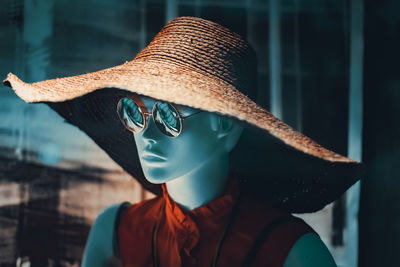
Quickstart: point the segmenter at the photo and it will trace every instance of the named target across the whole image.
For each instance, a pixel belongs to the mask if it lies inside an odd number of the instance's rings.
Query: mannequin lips
[[[147,151],[143,151],[141,154],[142,161],[143,160],[147,162],[163,162],[167,160],[166,158],[151,152]]]

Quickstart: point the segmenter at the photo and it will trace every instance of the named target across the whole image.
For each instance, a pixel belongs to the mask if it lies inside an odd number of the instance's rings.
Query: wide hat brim
[[[324,148],[308,137],[295,130],[258,105],[238,90],[231,82],[208,75],[192,68],[161,59],[151,60],[137,57],[133,60],[118,66],[82,75],[48,80],[31,84],[25,83],[16,76],[10,73],[4,81],[5,85],[12,87],[16,94],[26,102],[45,102],[70,123],[76,125],[97,143],[107,154],[136,179],[148,190],[156,194],[161,194],[161,186],[147,182],[142,172],[132,134],[123,127],[116,112],[116,104],[121,97],[131,94],[137,94],[226,116],[240,123],[246,128],[231,156],[231,167],[240,179],[243,186],[257,197],[292,212],[310,212],[318,210],[336,199],[361,177],[363,170],[363,164]]]

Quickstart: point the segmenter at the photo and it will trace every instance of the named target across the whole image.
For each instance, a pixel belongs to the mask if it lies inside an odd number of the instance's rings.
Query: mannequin
[[[161,133],[157,128],[151,118],[148,119],[148,126],[143,132],[133,134],[140,159],[141,166],[147,180],[153,183],[165,183],[170,196],[183,210],[190,211],[208,203],[220,196],[226,188],[228,180],[229,166],[228,154],[235,146],[242,132],[243,128],[231,120],[208,112],[200,112],[196,114],[197,110],[188,107],[176,105],[182,115],[195,114],[184,120],[182,133],[177,138],[171,138]],[[113,257],[112,247],[114,221],[119,205],[112,205],[101,212],[92,227],[85,249],[82,266],[108,266]],[[300,237],[290,251],[285,261],[284,267],[317,266],[336,266],[330,253],[318,236],[311,232]],[[155,100],[147,97],[139,97],[147,110],[152,111]]]
[[[197,17],[178,17],[169,22],[133,60],[107,69],[75,76],[47,80],[29,85],[10,72],[3,83],[13,88],[16,94],[27,102],[45,102],[69,122],[88,134],[110,157],[148,190],[155,193],[157,197],[134,204],[123,210],[120,204],[108,207],[100,213],[90,232],[83,259],[83,266],[104,266],[118,251],[124,264],[138,266],[163,265],[163,261],[171,266],[190,265],[233,266],[240,262],[253,263],[257,266],[335,266],[333,259],[320,239],[305,222],[290,215],[289,212],[313,212],[322,208],[340,195],[359,179],[364,167],[362,163],[348,158],[323,147],[310,138],[295,130],[256,103],[257,62],[255,52],[241,36],[214,22]],[[150,113],[154,100],[141,97],[141,106],[131,96],[143,95],[199,108],[195,110],[163,102]],[[241,127],[226,118],[241,120],[246,131],[240,140]],[[283,168],[274,171],[270,159],[276,159]],[[240,178],[229,171],[238,167]],[[116,215],[119,210],[126,211],[122,217]],[[227,117],[222,117],[205,111],[216,112]],[[118,224],[114,224],[116,218],[122,218]],[[157,132],[157,128],[169,139]],[[134,141],[128,131],[133,133]]]

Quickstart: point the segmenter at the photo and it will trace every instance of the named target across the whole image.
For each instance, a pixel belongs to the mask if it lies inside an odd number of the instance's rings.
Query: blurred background
[[[177,16],[185,15],[202,17],[222,24],[245,36],[255,49],[258,55],[259,103],[293,127],[311,137],[323,146],[367,164],[367,174],[340,199],[317,213],[301,215],[319,234],[334,256],[338,266],[400,266],[399,249],[400,237],[400,80],[398,70],[400,39],[399,1],[389,0],[197,0],[0,0],[0,78],[4,79],[9,71],[29,82],[90,72],[120,64],[130,60],[147,44],[166,22]],[[70,125],[44,104],[25,104],[10,89],[0,85],[0,266],[79,266],[90,225],[103,208],[113,203],[125,201],[137,202],[152,195],[146,192],[83,133]]]

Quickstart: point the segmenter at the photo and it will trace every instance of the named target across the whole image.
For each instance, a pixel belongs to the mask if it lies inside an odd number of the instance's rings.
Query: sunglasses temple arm
[[[185,119],[200,113],[205,111],[199,111],[197,112],[196,112],[186,116],[181,116],[182,119]]]

